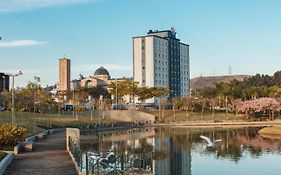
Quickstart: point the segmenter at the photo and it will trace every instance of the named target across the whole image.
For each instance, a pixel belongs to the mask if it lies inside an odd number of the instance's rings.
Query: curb
[[[8,151],[4,151],[8,154],[1,160],[0,165],[0,175],[3,175],[4,174],[6,169],[10,164],[14,158],[14,156],[13,152]]]

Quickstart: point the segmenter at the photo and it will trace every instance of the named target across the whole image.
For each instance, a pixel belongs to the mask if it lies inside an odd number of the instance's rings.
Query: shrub
[[[21,127],[17,125],[11,124],[5,124],[0,127],[0,145],[14,145],[18,143],[21,139],[22,138],[25,131],[25,128]]]

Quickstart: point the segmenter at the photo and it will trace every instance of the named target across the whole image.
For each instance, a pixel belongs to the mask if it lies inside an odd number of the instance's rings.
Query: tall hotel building
[[[164,87],[168,88],[171,92],[169,97],[184,97],[189,95],[190,85],[190,76],[189,53],[189,45],[180,42],[180,39],[176,38],[176,33],[174,28],[171,28],[171,30],[158,31],[154,31],[150,30],[146,36],[133,37],[133,47],[134,81],[139,82],[140,86],[145,87]],[[157,102],[157,99],[153,99],[148,102]]]
[[[63,59],[59,59],[59,91],[69,91],[70,89],[70,60],[66,58],[61,58]]]

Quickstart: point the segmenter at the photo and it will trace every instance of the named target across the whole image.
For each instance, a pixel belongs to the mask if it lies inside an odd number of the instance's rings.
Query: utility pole
[[[35,128],[36,124],[35,120],[36,121],[35,119],[36,115],[35,116],[36,110],[36,86],[39,81],[40,83],[40,77],[34,76],[34,89],[33,87],[34,91],[34,102],[33,106],[34,104],[33,108],[34,106],[33,115],[33,120],[34,126],[33,130],[34,128],[34,133],[36,133],[36,126]],[[39,120],[40,123],[40,114],[38,118]]]
[[[115,79],[116,91],[116,110],[118,110],[118,88],[117,79]]]
[[[35,116],[36,108],[36,87],[37,83],[41,82],[40,81],[40,77],[36,76],[34,76],[34,81],[35,79],[34,84],[34,114]]]
[[[14,125],[15,121],[15,99],[14,95],[15,97],[14,82],[14,78],[20,75],[22,75],[22,73],[20,70],[19,72],[15,74],[7,73],[5,74],[11,77],[12,79],[12,85],[11,89],[12,93],[12,109],[11,107],[12,115],[12,122]]]

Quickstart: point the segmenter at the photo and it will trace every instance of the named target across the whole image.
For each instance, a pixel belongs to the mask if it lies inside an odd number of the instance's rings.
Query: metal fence
[[[152,174],[152,154],[147,152],[138,153],[123,151],[125,152],[116,152],[112,151],[96,153],[94,152],[82,152],[78,144],[74,143],[73,139],[69,138],[69,148],[81,172],[85,173],[87,175],[118,175],[145,174]]]

